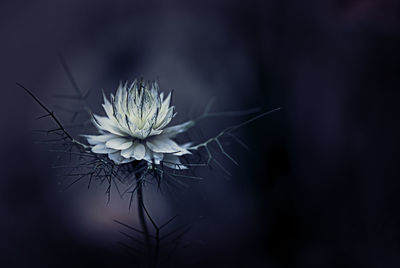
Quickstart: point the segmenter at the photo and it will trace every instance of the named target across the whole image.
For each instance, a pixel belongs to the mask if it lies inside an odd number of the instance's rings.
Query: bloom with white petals
[[[107,116],[93,115],[92,121],[99,132],[99,135],[84,135],[92,146],[92,152],[100,154],[108,154],[108,157],[117,164],[129,163],[135,160],[145,160],[150,163],[158,164],[162,163],[166,166],[177,169],[185,169],[186,167],[180,163],[179,156],[191,153],[188,150],[190,143],[179,145],[173,139],[178,134],[184,132],[194,125],[193,121],[189,121],[182,124],[170,127],[166,127],[175,115],[174,110],[174,106],[170,106],[171,102],[171,92],[164,99],[164,94],[159,92],[158,82],[146,83],[136,80],[129,86],[128,84],[120,84],[115,95],[111,94],[109,101],[104,95],[104,102],[103,107]]]

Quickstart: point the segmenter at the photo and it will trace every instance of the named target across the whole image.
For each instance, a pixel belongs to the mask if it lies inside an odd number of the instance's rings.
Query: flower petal
[[[96,145],[91,149],[93,153],[102,154],[106,154],[116,152],[117,150],[109,148],[106,147],[104,143],[100,143]]]
[[[159,165],[163,158],[164,158],[164,154],[162,153],[157,153],[153,152],[152,154],[153,154],[152,160],[154,160],[154,163],[158,165]]]
[[[121,151],[121,155],[126,158],[130,158],[133,157],[133,145],[130,146],[130,147]]]
[[[195,125],[195,122],[191,120],[184,123],[166,128],[163,131],[163,135],[165,135],[171,138],[175,137],[177,134],[182,133],[186,131]]]
[[[160,153],[182,153],[187,151],[186,149],[181,147],[175,142],[164,135],[159,135],[153,137],[148,140],[146,144],[153,152]]]
[[[123,86],[122,82],[120,82],[119,86],[116,93],[114,101],[114,104],[119,112],[126,112],[127,90],[127,88],[128,86],[126,82]]]
[[[130,147],[121,151],[121,155],[126,158],[130,158],[132,157],[137,160],[141,160],[144,158],[145,158],[146,153],[146,149],[144,145],[142,144],[137,140],[130,146]]]
[[[109,159],[113,160],[115,163],[120,164],[125,158],[121,156],[120,152],[118,150],[117,152],[111,153],[108,154]]]
[[[113,113],[113,107],[112,105],[105,95],[103,91],[103,94],[104,104],[102,105],[109,119],[110,117],[110,119],[114,118]]]
[[[179,152],[172,154],[176,156],[181,156],[187,154],[193,154],[188,150],[187,149],[191,147],[193,143],[191,142],[190,142],[183,144],[179,145],[183,150]]]
[[[166,98],[162,103],[161,106],[161,110],[160,112],[162,113],[166,113],[168,108],[169,108],[170,105],[172,92],[169,92],[168,96]]]
[[[162,133],[164,131],[162,130],[155,130],[153,128],[148,136],[150,136],[148,137],[158,135]]]
[[[99,143],[104,143],[109,140],[113,138],[119,137],[113,134],[104,134],[102,135],[81,135],[86,138],[89,144],[93,145],[97,145]]]
[[[113,124],[113,123],[110,119],[106,117],[100,116],[93,114],[93,118],[92,120],[96,127],[102,130],[104,130],[116,135],[123,136],[127,135],[123,132],[123,131]]]
[[[111,139],[106,142],[106,146],[109,148],[120,150],[123,150],[128,148],[132,145],[132,141],[128,139],[124,138],[113,138],[115,139]]]
[[[169,155],[165,155],[165,156],[162,162],[163,165],[173,169],[177,169],[181,170],[184,169],[188,169],[185,165],[181,164],[181,163],[179,159],[177,156]]]
[[[146,151],[145,146],[136,140],[134,144],[133,145],[133,154],[134,158],[138,160],[142,160],[144,158]]]
[[[107,154],[109,155],[107,156],[117,164],[122,164],[134,161],[134,159],[130,159],[124,158],[125,157],[121,156],[121,152],[119,151],[116,152]]]
[[[156,124],[154,126],[155,129],[161,129],[167,126],[174,116],[175,118],[176,113],[174,113],[174,106],[170,107],[169,107],[165,113],[163,113],[160,111],[159,115],[158,115]]]
[[[154,164],[159,165],[164,156],[164,154],[162,153],[156,153],[151,150],[150,150],[147,146],[145,155],[143,159],[150,163]]]

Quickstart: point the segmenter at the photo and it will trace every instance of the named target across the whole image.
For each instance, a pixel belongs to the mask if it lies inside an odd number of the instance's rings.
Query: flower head
[[[171,92],[164,100],[164,94],[159,92],[158,82],[146,83],[136,79],[129,87],[127,83],[120,84],[115,95],[111,94],[109,101],[104,94],[104,102],[103,107],[107,116],[93,115],[92,120],[100,135],[84,135],[92,146],[92,152],[100,154],[108,154],[108,157],[117,164],[129,163],[135,160],[145,160],[150,163],[160,164],[162,160],[164,165],[178,169],[187,168],[179,162],[179,156],[191,153],[187,150],[191,144],[178,145],[173,139],[177,134],[185,131],[193,125],[193,121],[170,127],[166,127],[175,115],[174,106],[171,106]]]

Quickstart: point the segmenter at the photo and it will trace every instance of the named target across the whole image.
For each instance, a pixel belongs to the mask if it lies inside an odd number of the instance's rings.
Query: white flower
[[[160,164],[162,162],[166,166],[177,169],[185,169],[186,167],[180,163],[179,156],[191,153],[187,150],[191,144],[178,145],[173,139],[176,135],[185,131],[194,125],[193,121],[170,127],[166,127],[175,115],[174,110],[174,106],[170,106],[171,100],[171,92],[164,100],[164,93],[159,94],[159,88],[157,82],[150,83],[146,83],[136,80],[129,86],[120,84],[115,95],[111,94],[110,102],[104,94],[104,102],[103,107],[107,116],[93,115],[92,121],[100,133],[99,135],[84,135],[92,146],[91,151],[98,154],[108,154],[108,157],[117,164],[129,163],[135,160],[145,160],[150,163]]]

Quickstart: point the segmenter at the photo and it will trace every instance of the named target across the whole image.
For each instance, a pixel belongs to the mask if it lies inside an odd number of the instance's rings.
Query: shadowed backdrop
[[[398,72],[400,36],[400,5],[396,0],[269,1],[44,1],[1,1],[0,6],[0,49],[1,115],[0,238],[0,267],[128,267],[133,259],[116,244],[122,239],[113,218],[135,224],[135,210],[128,212],[128,203],[115,195],[108,206],[103,186],[95,186],[88,190],[86,181],[63,191],[67,183],[52,166],[56,158],[48,146],[34,142],[46,138],[31,130],[51,128],[53,122],[34,120],[43,113],[38,105],[14,83],[24,84],[54,110],[66,124],[71,122],[71,114],[58,107],[77,108],[80,104],[53,97],[58,94],[74,94],[73,89],[60,63],[59,54],[63,54],[83,92],[91,91],[88,101],[94,111],[101,113],[101,88],[107,93],[114,92],[119,82],[141,77],[158,80],[162,91],[174,90],[173,103],[178,114],[173,123],[178,123],[200,114],[211,98],[217,98],[212,111],[239,110],[258,107],[264,111],[279,107],[283,109],[241,129],[239,134],[249,147],[248,151],[233,142],[227,147],[230,154],[240,163],[239,167],[223,161],[233,175],[230,179],[219,170],[200,171],[205,180],[184,190],[178,189],[168,194],[149,189],[147,201],[156,219],[161,222],[177,213],[181,215],[179,222],[193,221],[193,227],[185,238],[184,249],[177,253],[174,267],[400,267],[399,168],[399,114],[398,103],[400,80]],[[250,117],[207,120],[200,125],[203,137],[210,137],[223,127],[242,122]],[[71,131],[78,136],[82,130],[78,128]],[[83,113],[75,121],[85,121]]]

